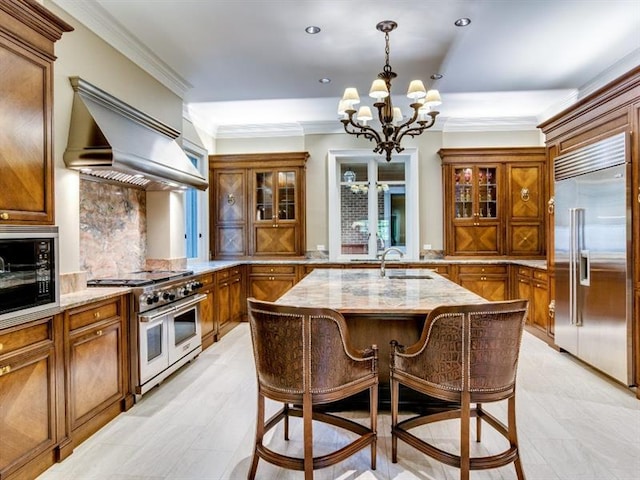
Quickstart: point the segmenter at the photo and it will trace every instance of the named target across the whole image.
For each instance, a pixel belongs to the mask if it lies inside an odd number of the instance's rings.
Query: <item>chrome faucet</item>
[[[394,251],[400,254],[400,258],[404,256],[404,254],[399,248],[395,247],[390,247],[386,249],[385,249],[381,256],[381,258],[380,273],[381,277],[385,277],[385,264],[386,256],[389,252]]]
[[[5,273],[5,262],[3,258],[1,256],[0,258],[0,273]]]

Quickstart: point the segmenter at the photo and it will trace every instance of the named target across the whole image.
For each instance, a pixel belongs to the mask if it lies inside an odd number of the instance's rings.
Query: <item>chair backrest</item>
[[[410,374],[442,389],[457,392],[497,393],[502,392],[508,393],[514,391],[518,359],[523,329],[526,318],[528,302],[524,300],[467,305],[445,306],[437,307],[428,315],[420,340],[394,359],[398,367]],[[403,362],[403,356],[413,356],[412,362]]]
[[[355,350],[351,347],[345,320],[339,312],[329,309],[311,308],[290,306],[248,299],[248,311],[258,382],[263,387],[282,396],[290,395],[292,399],[297,398],[305,392],[318,393],[328,393],[362,376],[368,366],[363,365],[361,352]],[[369,373],[374,375],[369,361]]]

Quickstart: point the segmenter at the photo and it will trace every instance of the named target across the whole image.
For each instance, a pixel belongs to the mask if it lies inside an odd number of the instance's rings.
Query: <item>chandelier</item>
[[[397,27],[397,22],[386,20],[377,24],[376,28],[385,34],[385,64],[377,79],[373,81],[369,94],[376,101],[373,105],[377,110],[381,129],[380,133],[367,123],[374,118],[369,106],[361,106],[356,114],[355,107],[360,101],[357,89],[352,87],[346,88],[343,96],[339,104],[338,113],[343,116],[341,120],[346,132],[357,136],[362,136],[376,143],[373,153],[386,154],[386,160],[390,161],[393,150],[399,153],[405,149],[399,144],[405,135],[415,137],[434,125],[436,116],[440,113],[431,109],[441,104],[440,93],[436,90],[426,91],[423,82],[419,80],[411,80],[406,96],[413,101],[410,106],[413,110],[411,118],[405,122],[400,108],[393,106],[391,98],[391,82],[397,75],[392,69],[389,63],[389,33]]]

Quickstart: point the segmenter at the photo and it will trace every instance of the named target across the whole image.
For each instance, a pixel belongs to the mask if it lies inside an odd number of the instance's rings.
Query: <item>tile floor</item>
[[[122,414],[77,448],[72,455],[40,476],[39,480],[243,480],[250,465],[255,413],[255,381],[248,324],[242,324],[146,396],[129,411]],[[640,403],[633,392],[609,381],[565,354],[560,354],[530,335],[525,334],[519,367],[517,407],[519,435],[524,470],[528,480],[628,480],[640,478]],[[458,478],[458,470],[440,465],[400,443],[398,464],[390,463],[390,416],[384,412],[379,418],[378,469],[370,470],[368,448],[336,466],[316,471],[315,479],[364,480],[444,480]],[[269,480],[303,479],[303,473],[281,470],[260,460],[257,478]],[[514,468],[510,465],[497,470],[471,472],[471,479],[516,479]],[[271,446],[281,445],[290,452],[301,449],[300,436],[294,430],[286,446],[278,429],[271,436]],[[452,423],[425,431],[424,435],[439,439],[447,446],[447,437],[455,438],[456,426]],[[340,441],[343,433],[319,427],[319,450]],[[501,446],[501,437],[490,435],[491,429],[485,426],[482,443],[473,447],[494,452]],[[500,415],[505,412],[504,404],[499,404],[492,410]]]

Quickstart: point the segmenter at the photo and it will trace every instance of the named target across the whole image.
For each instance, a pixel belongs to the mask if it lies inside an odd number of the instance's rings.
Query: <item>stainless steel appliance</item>
[[[59,305],[58,264],[58,227],[10,226],[0,226],[0,328],[11,326],[44,315],[50,310],[52,314],[57,313]]]
[[[632,261],[631,250],[631,187],[629,144],[626,133],[622,133],[556,158],[554,162],[555,188],[555,261],[556,283],[555,340],[558,346],[627,386],[633,384],[633,362],[631,346],[632,291],[631,286]]]
[[[185,364],[193,360],[202,351],[201,338],[200,304],[207,296],[197,292],[203,286],[190,271],[146,271],[132,273],[119,278],[98,279],[90,280],[87,285],[94,287],[107,286],[132,286],[133,313],[131,325],[132,357],[138,359],[137,369],[132,369],[132,380],[137,398],[147,392]]]

